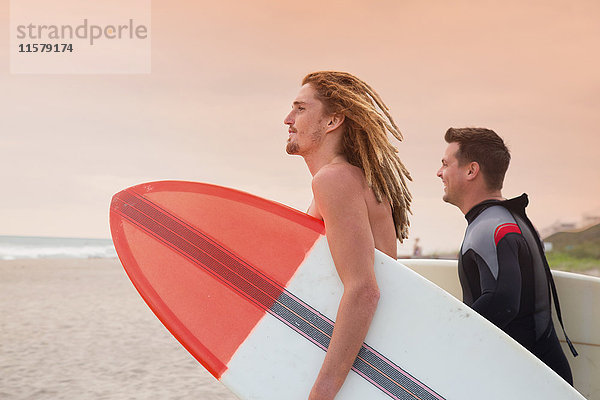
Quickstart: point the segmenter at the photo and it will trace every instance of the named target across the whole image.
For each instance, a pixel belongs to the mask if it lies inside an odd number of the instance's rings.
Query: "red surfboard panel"
[[[324,230],[322,222],[288,207],[241,192],[207,184],[168,181],[139,185],[116,194],[111,205],[111,229],[117,252],[132,282],[156,315],[189,352],[217,378],[226,370],[226,364],[287,284],[307,253]],[[252,298],[240,294],[239,285],[253,289],[245,293],[256,293]]]

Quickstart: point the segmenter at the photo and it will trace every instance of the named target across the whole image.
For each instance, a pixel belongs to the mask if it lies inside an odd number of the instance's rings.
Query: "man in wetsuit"
[[[459,276],[465,303],[493,323],[534,354],[572,385],[573,381],[571,371],[556,334],[551,317],[551,300],[553,296],[561,325],[562,319],[550,270],[543,251],[543,246],[531,222],[525,214],[528,198],[526,194],[506,201],[501,194],[504,177],[510,161],[510,154],[502,139],[492,130],[480,128],[450,128],[444,136],[448,145],[437,173],[444,185],[443,200],[458,207],[465,215],[468,225],[459,256]],[[577,354],[567,337],[572,353]]]
[[[303,79],[301,87],[284,122],[288,127],[287,153],[302,156],[312,176],[313,201],[308,210],[309,214],[324,221],[328,243],[337,272],[344,287],[331,340],[323,363],[308,397],[309,400],[332,400],[341,388],[363,343],[378,303],[379,291],[374,271],[374,248],[396,258],[396,239],[402,240],[407,236],[410,195],[406,186],[409,175],[398,157],[395,147],[389,142],[388,132],[401,141],[401,134],[381,99],[369,85],[357,77],[345,72],[320,71],[309,74]]]

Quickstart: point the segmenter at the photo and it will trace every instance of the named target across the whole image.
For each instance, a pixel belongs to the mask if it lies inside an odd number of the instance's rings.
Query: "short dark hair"
[[[444,136],[447,143],[458,143],[460,149],[455,153],[460,165],[470,162],[477,162],[480,166],[485,181],[489,189],[494,190],[498,190],[502,189],[503,181],[511,159],[510,153],[502,138],[493,131],[485,128],[449,128]]]

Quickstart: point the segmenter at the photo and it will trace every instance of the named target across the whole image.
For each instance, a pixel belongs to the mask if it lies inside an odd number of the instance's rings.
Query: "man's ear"
[[[333,131],[342,125],[346,117],[342,114],[337,113],[330,116],[329,120],[327,124],[327,128],[326,133]]]
[[[474,161],[469,163],[467,170],[467,180],[472,180],[474,179],[479,175],[480,171],[480,164]]]

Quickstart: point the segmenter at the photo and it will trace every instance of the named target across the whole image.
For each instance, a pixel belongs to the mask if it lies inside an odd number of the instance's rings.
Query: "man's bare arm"
[[[364,340],[376,309],[379,297],[379,291],[374,273],[374,241],[369,221],[362,180],[355,169],[347,164],[336,164],[324,167],[313,177],[313,192],[316,206],[325,223],[327,239],[337,271],[344,287],[344,291],[339,306],[332,338],[323,364],[309,397],[310,400],[333,399],[343,384],[350,370]]]

